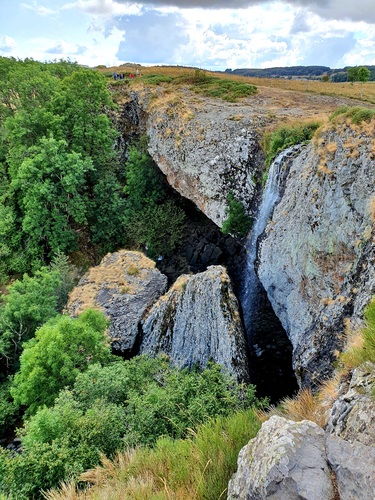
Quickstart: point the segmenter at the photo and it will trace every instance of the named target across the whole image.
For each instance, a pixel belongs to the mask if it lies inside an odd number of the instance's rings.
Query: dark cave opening
[[[216,224],[209,219],[190,201],[181,197],[178,193],[171,189],[171,195],[184,210],[187,216],[183,240],[172,256],[164,258],[156,264],[159,270],[168,276],[169,284],[174,283],[178,276],[184,273],[196,273],[204,271],[211,265],[221,265],[225,266],[231,278],[235,294],[240,298],[243,287],[244,271],[246,264],[246,251],[245,242],[229,235],[224,235]],[[257,288],[251,330],[248,334],[248,349],[250,377],[251,383],[257,386],[257,393],[259,397],[268,397],[273,405],[286,396],[291,396],[299,389],[292,366],[292,346],[285,331],[275,313],[264,289],[257,278]]]
[[[268,298],[266,292],[260,283],[259,284],[251,324],[251,332],[247,331],[248,339],[250,374],[251,383],[257,386],[257,395],[260,397],[268,397],[271,404],[277,404],[282,398],[293,396],[298,390],[298,383],[292,365],[292,345],[280,321],[276,315]]]

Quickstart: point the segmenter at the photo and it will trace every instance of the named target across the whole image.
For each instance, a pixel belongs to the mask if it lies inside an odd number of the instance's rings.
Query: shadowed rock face
[[[205,366],[210,359],[222,365],[227,370],[241,380],[248,380],[248,364],[245,337],[239,314],[237,300],[233,293],[229,278],[223,266],[210,266],[205,272],[194,275],[184,275],[180,277],[166,295],[160,298],[154,305],[143,324],[143,338],[139,352],[153,355],[164,353],[169,356],[173,363],[181,368],[190,367],[195,364]]]
[[[84,310],[90,307],[102,310],[110,320],[109,334],[112,340],[113,349],[127,355],[136,354],[139,330],[139,325],[146,312],[161,295],[165,292],[167,284],[167,278],[155,268],[155,263],[139,252],[122,250],[115,253],[106,255],[102,260],[99,266],[90,269],[80,281],[77,287],[71,292],[66,310],[70,315],[75,316]]]
[[[375,292],[374,216],[375,182],[375,166],[372,137],[368,131],[354,128],[344,123],[334,128],[329,128],[321,134],[316,145],[312,144],[306,147],[293,162],[286,183],[284,195],[275,210],[271,224],[267,228],[259,251],[259,276],[273,307],[293,345],[293,365],[300,383],[313,386],[330,375],[338,351],[342,350],[344,342],[345,319],[350,317],[354,323],[360,320],[363,309]]]

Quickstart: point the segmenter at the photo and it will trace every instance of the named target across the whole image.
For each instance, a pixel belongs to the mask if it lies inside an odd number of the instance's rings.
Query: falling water
[[[245,275],[241,302],[242,304],[245,326],[249,341],[251,337],[251,326],[253,317],[256,312],[257,301],[259,293],[260,283],[255,270],[255,263],[257,255],[257,246],[258,240],[264,231],[268,222],[272,216],[274,209],[280,198],[281,181],[283,176],[282,171],[286,161],[295,155],[300,146],[293,146],[281,152],[271,164],[261,203],[258,209],[255,222],[247,244],[247,254]]]

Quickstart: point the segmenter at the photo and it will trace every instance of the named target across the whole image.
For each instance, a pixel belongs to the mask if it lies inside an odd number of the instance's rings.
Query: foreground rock
[[[373,396],[375,384],[375,365],[369,363],[355,370],[346,390],[334,403],[326,430],[327,434],[327,453],[330,466],[336,475],[338,489],[341,500],[354,500],[360,497],[363,500],[373,500],[375,496],[375,402]]]
[[[77,287],[71,292],[66,310],[70,315],[75,316],[88,308],[94,308],[102,310],[110,320],[109,334],[112,340],[112,344],[114,349],[124,353],[132,353],[137,346],[140,323],[146,312],[165,291],[168,279],[155,268],[155,263],[141,253],[123,250],[104,257],[99,266],[90,269],[80,281]]]
[[[143,338],[139,352],[153,355],[164,353],[169,356],[174,364],[181,368],[190,367],[195,364],[205,366],[210,359],[220,364],[227,370],[241,380],[248,380],[248,365],[244,332],[240,318],[237,299],[233,293],[229,277],[225,270],[222,266],[210,266],[207,271],[194,275],[182,275],[169,291],[155,303],[143,324]]]
[[[318,385],[319,381],[329,376],[338,352],[342,350],[345,339],[345,323],[348,317],[355,323],[360,321],[364,306],[368,304],[375,291],[375,160],[373,140],[374,121],[358,126],[351,125],[344,122],[329,126],[317,139],[316,143],[306,147],[293,162],[287,180],[284,194],[275,211],[260,247],[259,276],[275,311],[293,345],[293,364],[300,384]]]
[[[316,424],[309,421],[293,422],[277,416],[273,416],[263,425],[256,438],[252,439],[241,451],[238,458],[238,468],[228,485],[228,499],[257,500],[265,499],[282,500],[332,500],[334,492],[326,459],[324,431]]]

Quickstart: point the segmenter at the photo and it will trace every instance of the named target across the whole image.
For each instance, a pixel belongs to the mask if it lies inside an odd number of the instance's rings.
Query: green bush
[[[20,371],[15,375],[11,393],[16,403],[27,406],[29,415],[35,413],[38,408],[44,405],[52,405],[60,390],[67,386],[71,386],[80,372],[85,370],[93,363],[107,363],[111,358],[109,340],[105,333],[108,323],[103,314],[93,310],[87,310],[76,319],[65,316],[59,316],[50,320],[37,330],[35,337],[26,343],[20,359]]]
[[[170,255],[181,241],[183,236],[185,213],[172,199],[168,199],[167,192],[167,186],[163,176],[150,157],[144,150],[144,146],[140,143],[137,147],[130,147],[129,152],[129,159],[126,165],[126,184],[124,190],[126,197],[125,224],[127,236],[134,246],[142,246],[151,258],[155,258],[159,255]]]
[[[230,377],[224,374],[218,365],[211,364],[204,370],[177,370],[166,359],[141,356],[128,361],[118,361],[106,366],[90,365],[85,372],[79,373],[72,389],[62,391],[53,406],[40,408],[26,423],[21,435],[23,448],[22,454],[13,457],[8,453],[0,454],[0,491],[12,494],[17,493],[22,499],[38,495],[38,490],[57,486],[59,482],[77,476],[86,469],[98,465],[101,453],[111,457],[125,446],[154,445],[161,436],[180,438],[189,436],[201,424],[216,416],[225,416],[253,405],[263,405],[256,399],[253,385],[246,387],[238,384]],[[229,459],[233,455],[225,450],[219,460]],[[216,436],[219,443],[228,439],[223,436]],[[44,393],[44,386],[40,385],[40,392]],[[216,443],[211,435],[212,447]]]
[[[251,228],[252,223],[251,218],[247,215],[244,207],[242,203],[234,197],[233,193],[229,193],[227,199],[228,203],[228,207],[226,211],[228,215],[227,219],[223,222],[222,227],[222,232],[225,234],[231,234],[239,237],[243,237],[247,235]]]
[[[344,107],[346,106],[338,108],[331,116],[329,120],[334,121],[338,117],[349,118],[354,124],[358,125],[365,121],[366,122],[371,121],[375,116],[375,110],[373,109],[354,107],[350,108],[351,107]]]
[[[62,272],[55,266],[52,270],[45,267],[35,273],[34,278],[25,274],[21,280],[17,280],[8,287],[8,294],[3,296],[3,303],[0,307],[0,359],[4,370],[8,371],[17,366],[18,359],[22,351],[22,344],[33,336],[36,329],[52,317],[56,315],[61,304],[63,281]]]
[[[120,455],[113,463],[105,461],[102,466],[88,472],[85,476],[90,485],[90,490],[81,493],[77,492],[77,500],[87,498],[111,498],[138,499],[153,498],[163,500],[174,498],[193,498],[197,500],[215,500],[225,497],[228,482],[237,467],[237,460],[240,449],[258,433],[260,422],[252,410],[238,412],[230,416],[213,419],[200,426],[187,440],[174,440],[164,437],[158,439],[153,449],[139,448]],[[47,498],[57,500],[66,499],[66,491],[51,491]],[[96,478],[100,478],[96,485]]]
[[[156,85],[158,85],[164,83],[170,83],[174,80],[173,77],[169,77],[164,75],[156,74],[150,74],[142,77],[143,82],[147,84]]]
[[[221,79],[213,76],[207,77],[207,76],[193,83],[192,88],[194,92],[202,94],[209,97],[216,97],[231,102],[237,102],[241,98],[253,95],[257,93],[257,89],[255,86],[245,83]]]
[[[276,155],[280,152],[288,147],[311,140],[315,132],[320,125],[319,123],[310,123],[310,124],[293,127],[282,127],[269,134],[265,134],[264,139],[264,149],[266,157],[266,163],[269,167]]]

